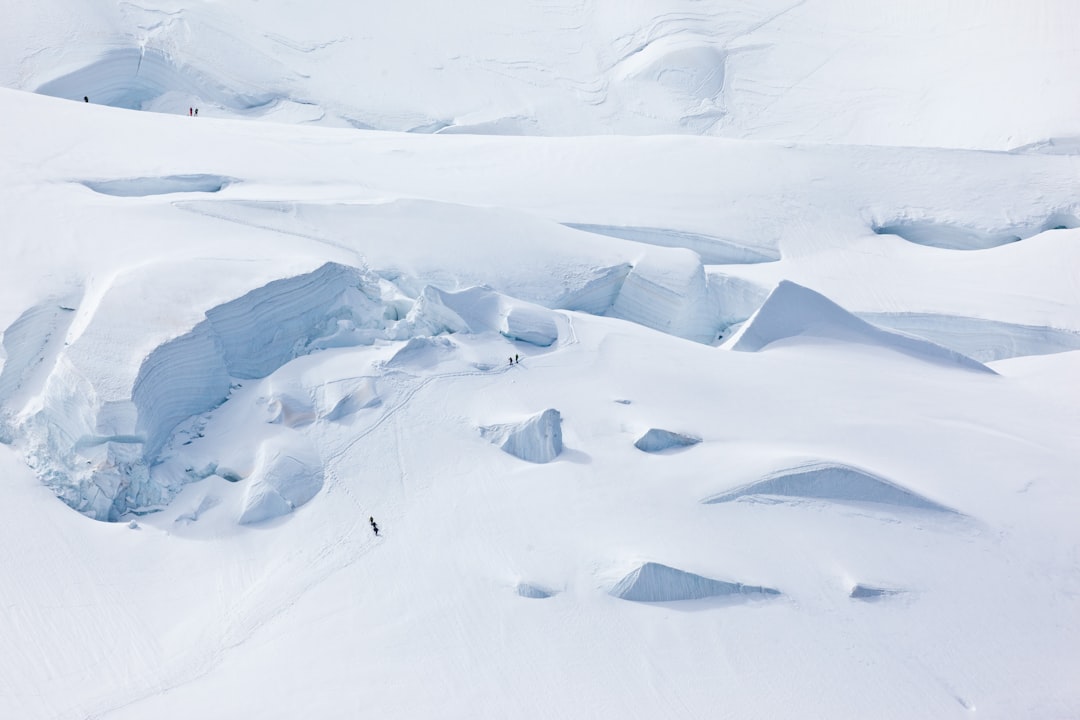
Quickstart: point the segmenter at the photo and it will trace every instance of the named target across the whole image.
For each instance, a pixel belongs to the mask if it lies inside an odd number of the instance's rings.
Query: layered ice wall
[[[609,312],[611,316],[635,322],[654,329],[699,342],[708,343],[714,339],[721,322],[711,308],[706,276],[700,258],[692,251],[671,249],[664,252],[651,251],[638,261],[627,276]]]
[[[177,425],[224,402],[234,382],[265,377],[293,359],[319,350],[454,333],[498,333],[511,342],[547,348],[559,341],[562,321],[554,310],[479,286],[451,293],[426,285],[413,297],[371,271],[330,263],[305,273],[266,282],[266,272],[199,260],[194,268],[165,263],[141,267],[106,280],[86,294],[76,311],[53,300],[28,312],[5,333],[6,360],[0,380],[0,438],[21,443],[39,477],[70,506],[96,519],[115,520],[129,511],[157,509],[169,503],[186,479],[173,473],[151,478],[150,468],[159,461]],[[604,278],[603,291],[588,292],[587,308],[700,342],[710,342],[722,320],[698,255],[684,250],[651,247],[624,276],[625,268],[583,282]],[[521,426],[485,429],[505,451],[532,462],[549,462],[561,452],[560,415],[551,409]],[[190,277],[203,277],[203,289],[194,294]],[[239,296],[228,296],[228,287],[237,287]]]
[[[159,317],[162,307],[138,310],[143,284],[117,282],[105,295],[75,339],[59,355],[39,397],[24,417],[19,434],[25,438],[29,462],[48,486],[74,508],[97,519],[113,520],[129,510],[157,507],[169,501],[178,488],[151,483],[148,471],[180,421],[213,408],[227,398],[233,378],[261,378],[294,358],[327,347],[369,344],[396,323],[385,318],[382,281],[370,272],[329,262],[312,272],[275,281],[202,313],[202,319],[189,307],[168,318]],[[166,339],[162,327],[183,333]]]

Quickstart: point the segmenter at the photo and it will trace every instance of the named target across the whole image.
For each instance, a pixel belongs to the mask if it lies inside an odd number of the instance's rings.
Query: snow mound
[[[233,178],[210,174],[187,174],[156,177],[145,177],[102,180],[82,180],[81,184],[97,193],[121,197],[138,197],[176,193],[196,192],[213,193],[220,191],[234,182]]]
[[[850,592],[849,597],[853,599],[857,599],[865,601],[872,601],[879,600],[886,597],[899,594],[900,590],[878,587],[862,584],[855,584]]]
[[[571,223],[563,223],[569,227],[588,232],[665,247],[684,248],[696,252],[700,257],[702,262],[708,264],[748,264],[770,262],[780,260],[780,253],[773,248],[758,247],[719,237],[686,231],[662,228]]]
[[[896,235],[910,242],[931,247],[956,250],[983,250],[1015,242],[1049,230],[1062,229],[1072,229],[1080,226],[1080,220],[1072,213],[1063,211],[1050,214],[1041,222],[995,230],[988,230],[980,228],[930,220],[912,220],[902,219],[873,225],[874,233]]]
[[[552,597],[555,593],[552,591],[534,584],[521,582],[516,587],[516,591],[519,596],[532,599],[544,599]]]
[[[264,442],[259,448],[255,470],[248,479],[249,484],[245,491],[238,522],[242,524],[253,524],[285,515],[312,499],[323,486],[323,469],[316,453],[297,435],[284,441],[278,438]]]
[[[447,337],[416,337],[411,339],[390,358],[385,364],[386,368],[397,369],[420,370],[428,369],[436,366],[457,350],[457,346]]]
[[[778,341],[805,337],[830,339],[884,347],[922,360],[990,373],[995,371],[960,353],[919,338],[881,329],[857,317],[819,293],[787,280],[780,282],[762,306],[738,332],[731,348],[738,351],[757,352]]]
[[[648,562],[626,575],[611,589],[610,594],[621,599],[639,602],[667,602],[693,600],[715,597],[746,599],[762,598],[781,595],[777,589],[716,580],[657,563]]]
[[[311,396],[306,393],[298,393],[287,390],[272,390],[272,394],[266,399],[267,419],[269,423],[282,425],[291,428],[299,428],[312,424],[317,418],[317,413]]]
[[[327,382],[315,389],[315,407],[318,418],[333,421],[338,421],[360,410],[375,407],[381,404],[381,399],[378,393],[375,377],[359,377]]]
[[[833,463],[813,463],[781,471],[748,485],[708,499],[704,502],[711,504],[729,502],[742,497],[764,495],[868,503],[955,514],[955,510],[924,497],[901,486],[865,471],[845,465]]]
[[[712,43],[708,37],[692,32],[671,32],[629,49],[612,71],[612,77],[616,84],[615,94],[628,98],[637,97],[639,105],[643,102],[654,112],[660,109],[679,112],[678,116],[669,116],[669,121],[695,132],[707,132],[724,116],[722,101],[725,79],[726,52]]]
[[[1015,357],[1056,353],[1080,349],[1080,332],[1044,326],[1025,325],[978,318],[943,314],[904,312],[887,313],[859,313],[859,317],[873,324],[922,337],[984,363]]]
[[[504,424],[482,427],[480,435],[508,453],[525,461],[536,463],[546,463],[555,459],[562,451],[563,445],[560,413],[554,409],[548,409],[519,423]]]
[[[637,262],[627,276],[608,315],[698,342],[710,343],[715,339],[719,323],[709,305],[706,277],[700,260],[696,254],[687,250],[665,250],[653,249]]]
[[[634,443],[635,447],[645,452],[652,453],[658,453],[663,451],[688,447],[700,443],[701,438],[656,428],[652,428],[648,431]]]

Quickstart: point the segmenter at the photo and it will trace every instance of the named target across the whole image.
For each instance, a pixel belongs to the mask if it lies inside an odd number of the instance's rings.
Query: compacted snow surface
[[[0,718],[529,718],[1080,717],[1080,94],[1079,8],[1062,2],[732,2],[331,3],[314,12],[283,0],[137,5],[48,1],[17,6],[0,32],[0,220],[0,543]]]

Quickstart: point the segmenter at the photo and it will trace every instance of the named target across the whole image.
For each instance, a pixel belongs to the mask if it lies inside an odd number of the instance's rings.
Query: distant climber
[[[514,359],[515,358],[511,357],[509,359],[509,364],[511,367],[514,363]]]
[[[195,108],[194,112],[194,116],[198,116],[198,108]]]
[[[189,116],[192,116],[193,114],[193,108],[191,107],[189,107]]]
[[[514,359],[514,363],[517,364],[520,362],[518,354],[515,354]]]
[[[88,96],[84,96],[84,102],[87,103],[89,102]]]
[[[375,521],[374,520],[373,516],[368,518],[372,527],[375,535],[378,536],[379,534],[379,529]]]

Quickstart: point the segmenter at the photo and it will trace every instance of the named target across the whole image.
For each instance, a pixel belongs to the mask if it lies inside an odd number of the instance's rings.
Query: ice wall
[[[157,460],[177,423],[209,410],[226,400],[232,380],[264,377],[294,358],[324,347],[367,344],[393,333],[397,321],[387,318],[382,298],[383,281],[368,271],[329,262],[314,271],[274,281],[199,314],[187,308],[171,319],[173,325],[162,331],[162,308],[191,298],[158,297],[142,317],[137,303],[147,287],[129,279],[109,289],[77,332],[75,340],[59,354],[39,396],[24,415],[17,433],[24,439],[29,463],[49,487],[70,506],[97,519],[112,520],[131,510],[154,508],[168,502],[179,488],[175,480],[166,485],[151,482],[148,469]]]
[[[715,339],[721,323],[710,304],[705,271],[696,253],[685,250],[653,249],[635,264],[623,283],[609,313],[612,316],[641,324],[648,327],[702,343],[710,343]]]

